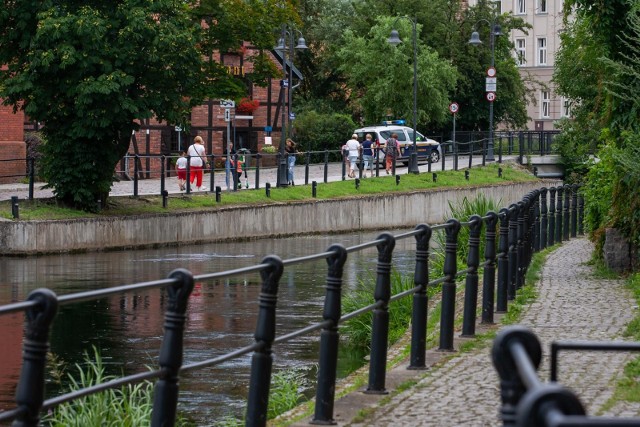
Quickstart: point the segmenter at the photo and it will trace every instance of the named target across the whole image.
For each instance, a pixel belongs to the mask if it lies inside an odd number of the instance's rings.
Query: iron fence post
[[[578,197],[577,195],[578,185],[575,184],[571,186],[572,194],[571,192],[572,197],[571,206],[571,237],[577,237],[577,209],[578,211],[577,205],[577,201]]]
[[[329,153],[328,149],[325,149],[324,164],[324,183],[327,183],[328,181],[328,169]]]
[[[519,326],[511,326],[500,331],[494,341],[492,349],[492,358],[493,364],[500,378],[501,400],[502,405],[500,411],[502,421],[504,426],[515,426],[517,423],[516,411],[518,404],[526,392],[526,388],[520,376],[515,362],[511,352],[511,345],[518,344],[523,345],[536,371],[540,364],[542,356],[542,350],[539,342],[536,336],[527,329]]]
[[[498,219],[498,215],[492,211],[487,212],[485,239],[485,245],[484,256],[486,263],[483,274],[483,295],[481,323],[488,324],[492,324],[494,320],[495,281],[496,271],[496,228]]]
[[[540,211],[540,200],[541,190],[534,190],[533,209],[534,216],[533,223],[533,249],[534,253],[540,251],[541,247],[541,237],[540,228],[541,224]]]
[[[377,238],[384,242],[377,244],[378,254],[376,287],[374,293],[374,298],[378,306],[373,311],[369,377],[369,381],[367,389],[364,393],[375,394],[385,394],[386,368],[386,364],[388,341],[389,319],[388,305],[391,295],[390,273],[391,269],[392,254],[395,247],[395,237],[389,233],[383,233]]]
[[[214,192],[216,188],[215,183],[215,155],[212,154],[204,157],[209,157],[210,171],[210,192]]]
[[[557,189],[556,216],[556,220],[555,239],[556,243],[561,243],[563,239],[563,195],[563,191],[564,191],[562,186],[558,186]]]
[[[184,333],[188,300],[194,286],[194,279],[192,273],[184,269],[176,269],[169,274],[169,278],[177,280],[167,288],[168,302],[164,323],[164,336],[160,351],[159,364],[163,372],[162,377],[155,383],[153,409],[151,426],[155,427],[166,426],[174,426],[176,417],[179,389],[178,382],[180,369],[183,361]]]
[[[570,236],[570,208],[571,186],[565,183],[564,188],[564,206],[563,210],[564,214],[563,225],[563,240],[569,240]]]
[[[525,217],[528,211],[526,203],[523,200],[517,203],[519,207],[519,213],[517,221],[517,258],[516,285],[516,289],[520,289],[524,282],[524,276],[525,252]]]
[[[426,292],[429,280],[429,270],[428,266],[429,256],[429,243],[433,232],[428,224],[420,224],[415,228],[421,232],[415,235],[416,245],[416,263],[414,275],[414,285],[419,288],[413,293],[411,349],[409,369],[424,369],[426,361],[426,341],[427,327],[428,305],[428,296]]]
[[[508,300],[515,300],[518,268],[518,220],[520,208],[518,204],[512,204],[509,208],[509,255],[508,259],[509,269],[509,282],[507,288],[507,294]]]
[[[311,152],[307,151],[305,155],[305,185],[308,185],[309,183],[309,176],[310,160]]]
[[[468,271],[465,282],[465,287],[463,315],[462,337],[473,337],[475,334],[475,329],[477,305],[478,293],[478,269],[480,257],[479,249],[480,243],[480,237],[483,223],[482,218],[478,215],[472,215],[469,219],[469,235],[467,265]]]
[[[255,188],[256,190],[260,188],[260,170],[261,160],[263,156],[262,154],[258,153],[256,155],[256,159],[255,180]]]
[[[439,350],[444,351],[454,351],[453,343],[455,312],[456,281],[457,267],[457,248],[458,236],[461,225],[457,219],[451,219],[447,221],[445,230],[446,236],[444,269],[445,280],[442,285],[442,291],[440,337]]]
[[[502,208],[499,212],[500,224],[498,250],[497,262],[498,266],[498,278],[496,304],[496,313],[503,313],[507,311],[508,290],[510,274],[509,269],[509,227],[510,213],[508,208]]]
[[[548,191],[546,187],[542,187],[540,190],[541,202],[540,201],[541,228],[539,229],[540,239],[540,245],[539,249],[545,249],[547,246],[548,227],[547,206],[547,191]]]
[[[165,156],[161,154],[161,163],[160,182],[160,194],[164,194],[165,189]]]
[[[191,156],[187,154],[186,173],[186,194],[190,194],[191,192],[191,181],[190,177],[191,175],[190,160]]]
[[[322,329],[320,337],[320,350],[316,396],[315,410],[312,424],[335,424],[333,417],[338,356],[339,336],[338,325],[341,315],[341,294],[343,269],[347,256],[347,252],[343,245],[335,244],[326,251],[334,253],[326,259],[328,267],[323,315],[324,322],[329,321],[330,325]]]
[[[523,164],[524,146],[524,133],[521,131],[520,131],[518,136],[519,148],[519,158],[518,160],[519,164]]]
[[[582,193],[578,193],[578,233],[581,235],[585,234],[584,233],[584,197]]]
[[[550,197],[549,200],[549,223],[547,233],[548,231],[548,246],[553,246],[555,243],[555,231],[556,225],[555,218],[555,214],[556,198],[555,200],[556,192],[556,188],[552,186],[549,190]]]
[[[34,192],[35,170],[35,159],[32,157],[28,157],[29,182],[28,185],[28,196],[29,200],[33,200],[34,198]]]
[[[18,427],[34,427],[39,425],[40,411],[44,400],[45,384],[46,359],[49,348],[49,336],[52,322],[57,312],[58,302],[56,295],[52,290],[41,288],[31,292],[27,299],[37,303],[25,311],[25,328],[23,346],[23,363],[16,391],[16,406],[21,409],[21,413],[17,416],[12,425]]]
[[[256,342],[261,347],[253,353],[251,367],[251,372],[245,423],[246,427],[261,426],[266,426],[269,395],[273,360],[272,351],[272,345],[275,339],[276,329],[276,306],[279,283],[284,267],[282,260],[274,254],[263,259],[262,263],[269,266],[260,272],[262,284],[259,300],[259,309],[256,330],[254,336]]]
[[[139,155],[135,153],[134,160],[134,188],[133,193],[134,197],[138,197],[138,193],[139,177],[138,179],[139,167],[138,165],[139,161]]]

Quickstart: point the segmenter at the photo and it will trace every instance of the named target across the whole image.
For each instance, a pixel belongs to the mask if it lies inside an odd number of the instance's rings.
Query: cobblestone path
[[[632,319],[637,309],[630,293],[619,280],[593,279],[592,268],[585,263],[590,259],[593,247],[585,238],[567,241],[549,256],[541,274],[537,298],[525,312],[520,324],[532,329],[542,342],[544,358],[540,370],[542,381],[548,381],[549,369],[548,356],[550,341],[562,339],[620,340],[625,327]],[[381,407],[364,422],[350,424],[356,426],[501,426],[498,416],[500,404],[498,378],[490,359],[490,348],[487,346],[449,359],[439,367],[432,368],[416,386],[392,398],[389,403]],[[621,353],[566,352],[560,353],[558,382],[576,391],[590,415],[640,416],[640,405],[624,403],[601,413],[601,407],[612,394],[615,379],[631,356]]]

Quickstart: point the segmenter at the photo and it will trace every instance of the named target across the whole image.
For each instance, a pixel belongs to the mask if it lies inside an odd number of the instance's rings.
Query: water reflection
[[[61,255],[14,259],[0,258],[0,304],[24,300],[33,289],[44,287],[52,288],[58,295],[162,278],[176,268],[185,268],[197,275],[258,264],[266,255],[276,254],[284,259],[308,255],[326,250],[332,243],[339,242],[348,247],[374,239],[378,232],[335,236],[315,236],[121,252],[73,255]],[[161,339],[166,297],[160,290],[147,290],[61,307],[52,331],[51,351],[70,366],[82,359],[83,353],[97,346],[113,374],[140,372],[146,365],[156,366]],[[185,337],[185,364],[211,358],[252,343],[257,319],[260,278],[257,272],[222,280],[198,282],[190,298]],[[249,372],[250,354],[217,367],[188,373],[181,381],[180,407],[204,425],[226,413],[240,414],[244,405]],[[286,267],[279,288],[277,318],[279,335],[321,320],[326,274],[326,260]],[[0,318],[0,336],[5,348],[0,354],[0,408],[11,407],[21,363],[23,318],[20,314]],[[317,334],[274,347],[275,369],[308,366],[317,362]],[[344,286],[347,293],[360,280],[373,278],[378,251],[372,248],[349,255],[344,271]],[[413,268],[414,238],[397,241],[393,266],[402,271]],[[353,360],[341,354],[341,369],[345,370]]]

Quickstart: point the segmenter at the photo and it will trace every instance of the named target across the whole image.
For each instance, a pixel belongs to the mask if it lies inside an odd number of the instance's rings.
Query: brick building
[[[26,145],[24,141],[24,114],[20,111],[14,114],[12,107],[0,105],[0,184],[17,182],[24,178],[26,174]]]
[[[183,128],[183,124],[159,122],[153,119],[140,121],[140,131],[133,133],[128,154],[140,156],[139,169],[141,177],[157,177],[160,170],[159,156],[178,156],[180,149],[186,149],[196,135],[200,135],[204,140],[207,153],[221,158],[226,152],[226,143],[227,139],[235,148],[246,148],[255,153],[264,145],[266,136],[271,136],[274,144],[279,144],[282,126],[283,106],[288,118],[287,91],[281,87],[281,79],[270,79],[267,87],[252,86],[247,79],[247,97],[259,102],[258,108],[249,114],[230,109],[230,121],[225,121],[225,109],[220,106],[220,100],[209,100],[192,110],[190,120],[191,126],[187,133]],[[25,124],[22,112],[13,115],[11,107],[0,107],[0,183],[21,181],[26,175],[26,147],[24,141],[24,130],[32,128],[31,124]],[[246,47],[237,52],[221,54],[212,58],[227,67],[228,72],[241,79],[252,71],[252,63],[246,59],[255,52]],[[134,162],[123,160],[117,170],[126,171],[129,175],[133,172]],[[291,71],[295,83],[302,79],[300,72],[287,61],[287,74]],[[274,62],[282,69],[282,55],[276,50],[269,53]]]

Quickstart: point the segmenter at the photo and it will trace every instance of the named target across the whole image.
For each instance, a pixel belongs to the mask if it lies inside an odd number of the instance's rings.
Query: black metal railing
[[[260,264],[232,270],[195,275],[184,269],[176,269],[164,279],[60,296],[47,289],[33,290],[26,301],[0,306],[0,315],[25,311],[25,337],[23,347],[23,364],[16,393],[16,408],[0,413],[0,422],[14,419],[15,425],[36,426],[41,412],[81,397],[126,384],[155,379],[152,426],[173,425],[179,393],[178,378],[184,372],[214,366],[253,352],[246,416],[246,426],[265,426],[273,359],[273,344],[286,342],[300,336],[320,331],[319,369],[313,423],[328,424],[333,422],[339,329],[342,322],[369,312],[373,315],[368,393],[385,393],[385,385],[389,322],[389,302],[413,296],[410,369],[425,368],[427,321],[427,287],[442,284],[439,350],[454,351],[453,345],[457,279],[465,277],[462,335],[469,337],[475,334],[477,304],[479,288],[479,268],[483,268],[482,323],[493,323],[493,312],[504,312],[520,288],[534,252],[546,247],[550,241],[540,236],[558,236],[556,244],[570,236],[557,230],[583,230],[577,221],[583,217],[583,205],[578,186],[565,185],[549,191],[545,187],[528,193],[518,202],[495,212],[472,216],[464,223],[455,218],[438,225],[419,224],[414,230],[395,235],[385,232],[372,241],[349,247],[335,244],[322,253],[284,260],[274,255],[265,257]],[[120,378],[44,401],[45,364],[50,332],[58,306],[102,298],[111,295],[151,288],[165,288],[169,301],[165,315],[164,335],[157,369]],[[182,366],[184,329],[189,297],[195,282],[227,278],[248,273],[259,273],[262,280],[259,309],[254,343],[217,357]],[[292,265],[322,260],[327,261],[326,292],[323,312],[318,314],[319,322],[285,335],[277,336],[276,326],[278,287],[285,268]],[[378,252],[373,304],[346,314],[341,313],[343,267],[348,254],[375,247]],[[413,237],[416,241],[414,288],[391,295],[390,277],[396,241]],[[429,244],[434,230],[446,233],[444,277],[429,278]],[[563,191],[569,204],[563,206],[558,196],[559,212],[554,223],[548,222],[547,203],[552,209],[555,203],[553,195]],[[458,246],[468,244],[467,268],[457,272]],[[486,227],[484,261],[480,261],[480,234]],[[459,242],[459,230],[468,226],[470,236],[468,242]]]
[[[523,326],[511,326],[500,331],[493,343],[492,354],[493,363],[499,374],[502,400],[501,415],[504,426],[543,427],[576,426],[640,426],[640,418],[622,418],[598,416],[588,416],[584,407],[575,393],[557,383],[557,359],[559,351],[613,351],[640,352],[640,344],[623,342],[563,341],[559,341],[551,343],[551,369],[550,382],[544,383],[538,377],[537,373],[542,357],[542,349],[540,341],[533,332]]]

